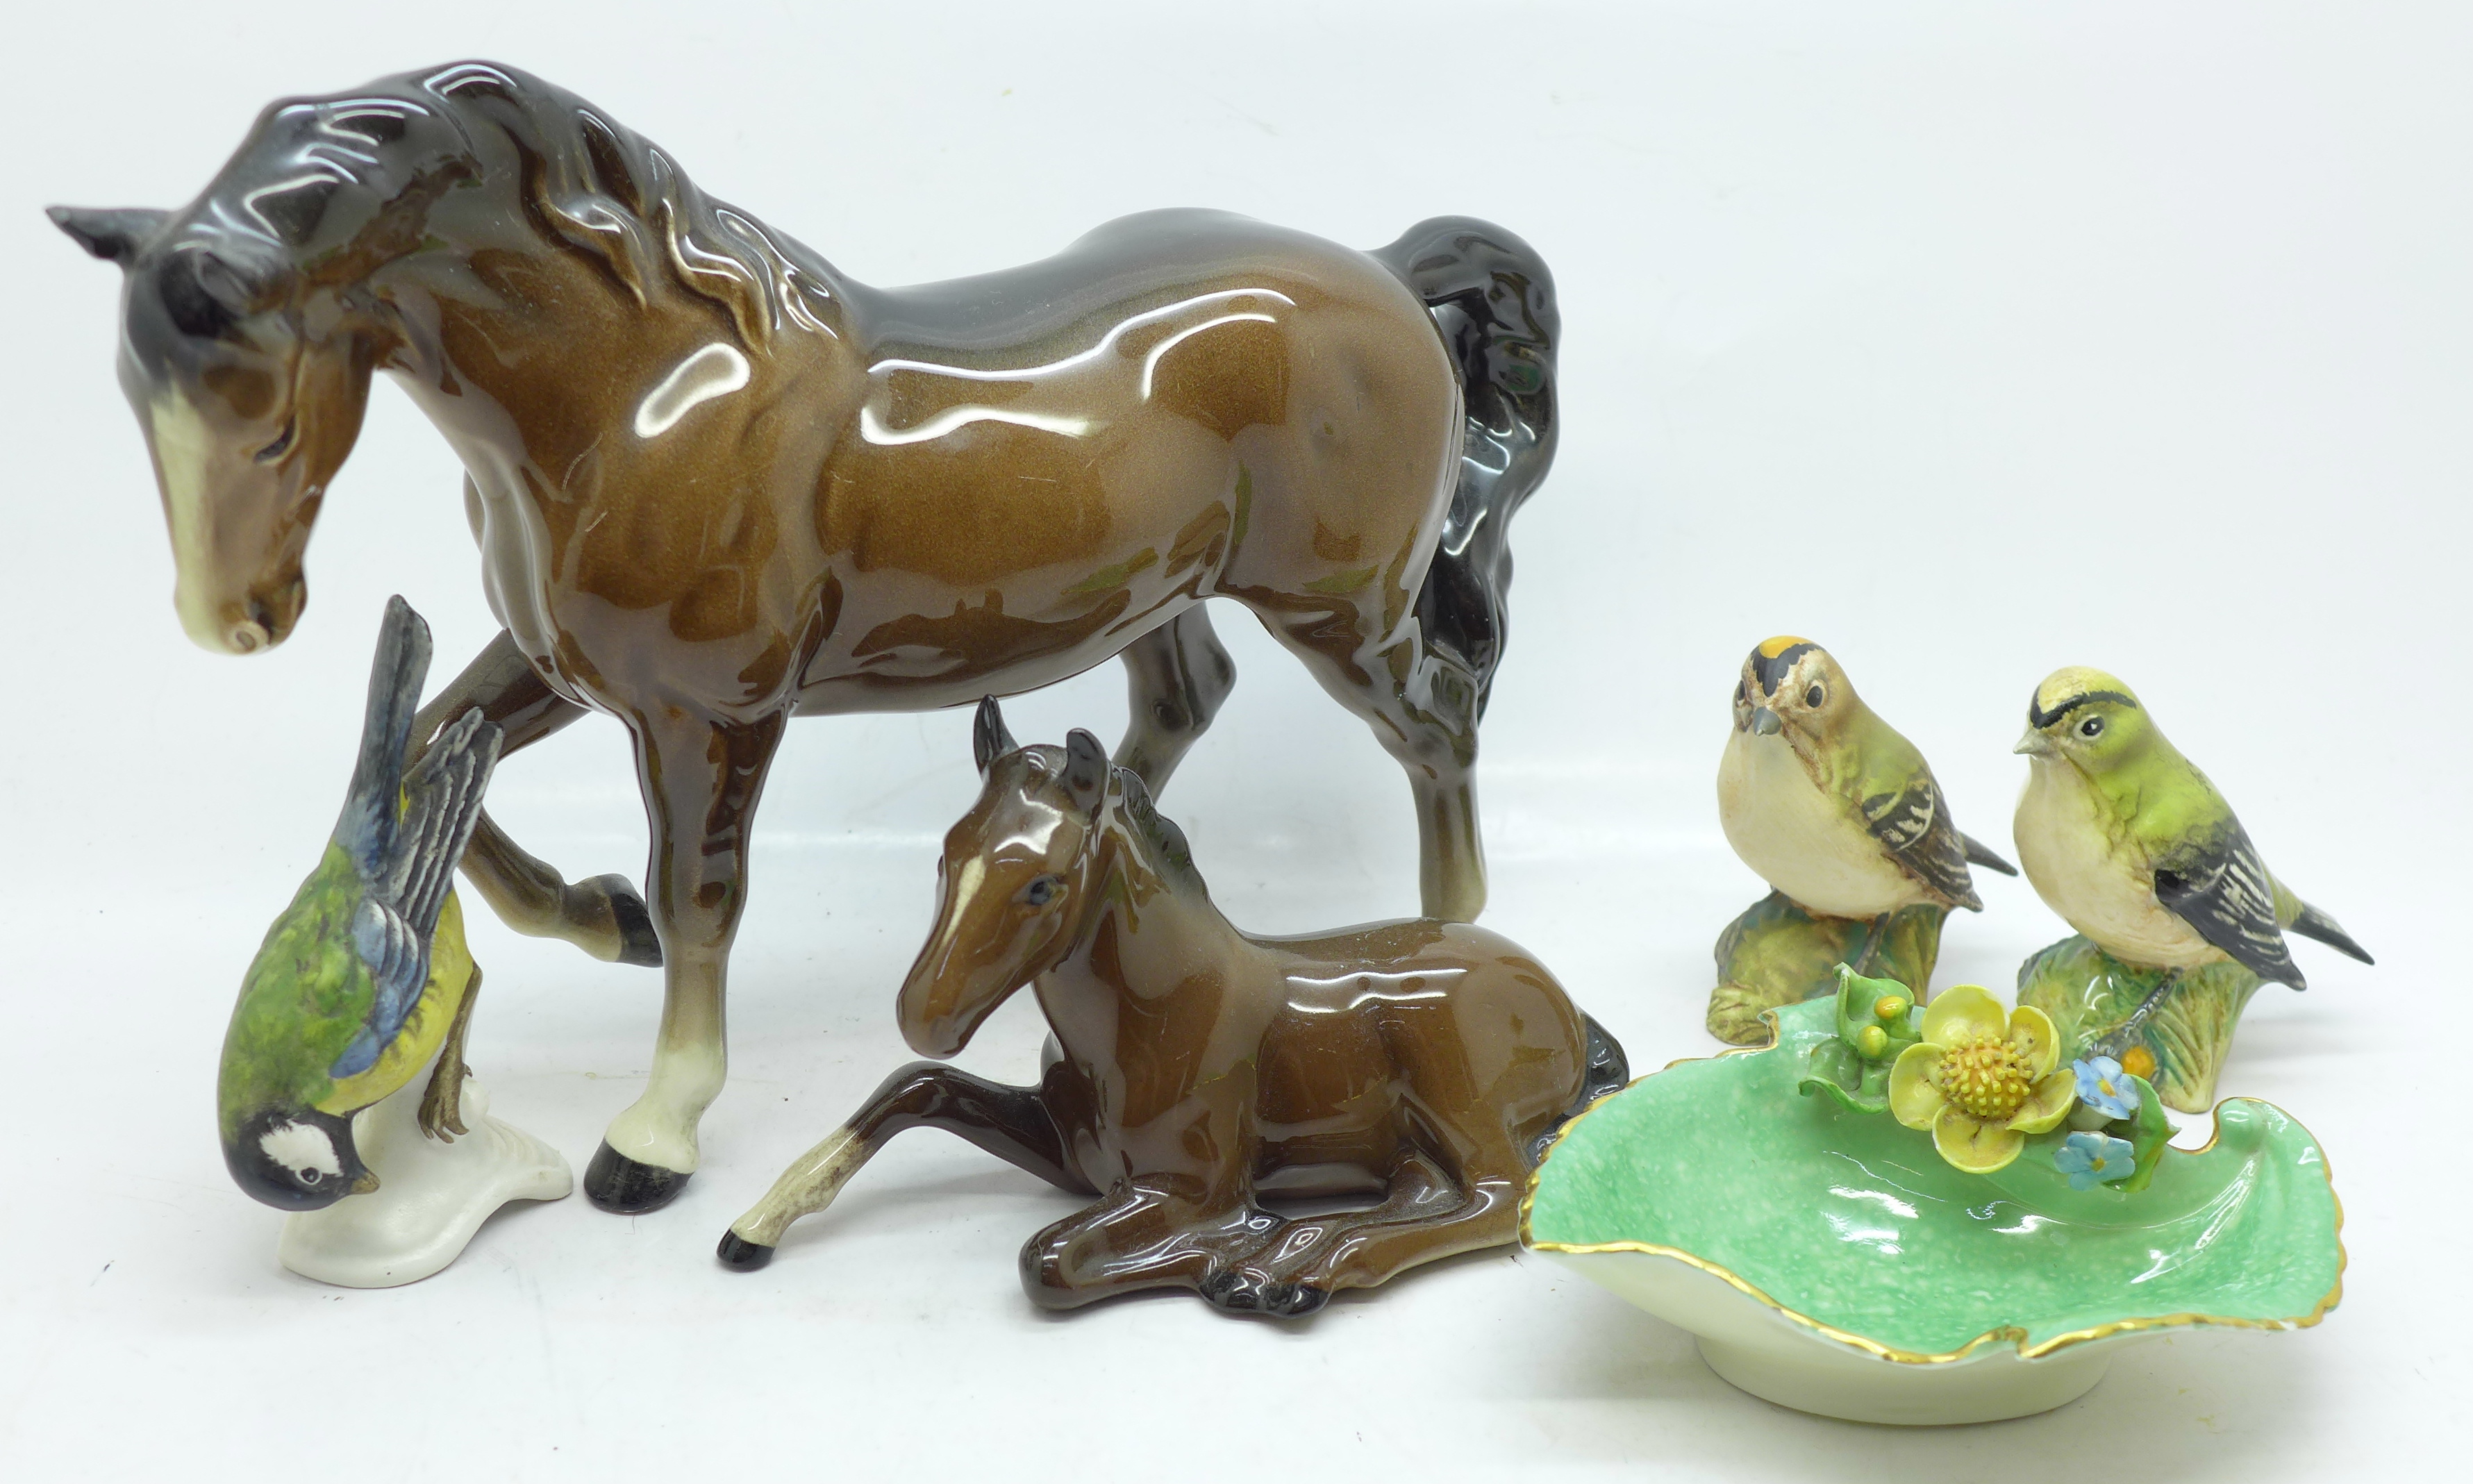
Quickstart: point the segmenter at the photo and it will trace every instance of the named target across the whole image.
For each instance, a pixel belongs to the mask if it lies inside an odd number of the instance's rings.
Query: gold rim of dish
[[[1564,1137],[1606,1102],[1653,1076],[1690,1063],[1718,1060],[1777,1049],[1782,1034],[1775,1009],[1761,1013],[1769,1040],[1762,1045],[1731,1048],[1707,1057],[1685,1057],[1600,1096],[1555,1133],[1527,1178],[1519,1209],[1519,1238],[1524,1249],[1574,1256],[1628,1252],[1671,1258],[1713,1276],[1813,1333],[1895,1363],[1924,1365],[1952,1363],[1972,1357],[1986,1346],[2012,1341],[2021,1358],[2031,1361],[2070,1347],[2137,1330],[2211,1327],[2280,1331],[2313,1328],[2340,1304],[2349,1257],[2342,1240],[2343,1211],[2325,1149],[2311,1136],[2334,1208],[2338,1263],[2334,1284],[2305,1317],[2261,1320],[2186,1312],[2123,1319],[2058,1335],[2039,1345],[2028,1346],[2026,1328],[2013,1325],[1996,1326],[1948,1352],[1927,1352],[1902,1350],[1840,1328],[1790,1308],[1723,1265],[1674,1246],[1627,1240],[1582,1244],[1535,1241],[1530,1227],[1533,1204],[1547,1161]],[[2257,1102],[2307,1130],[2279,1106],[2255,1098],[2223,1098],[2210,1110],[2210,1137],[2199,1148],[2181,1152],[2199,1157],[2213,1148],[2221,1135],[2221,1110],[2232,1101]]]

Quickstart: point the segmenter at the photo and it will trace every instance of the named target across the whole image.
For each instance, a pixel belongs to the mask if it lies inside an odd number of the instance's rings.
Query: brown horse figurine
[[[1243,603],[1404,765],[1416,798],[1426,910],[1468,920],[1485,896],[1472,781],[1478,714],[1502,646],[1507,519],[1551,461],[1553,310],[1548,271],[1517,238],[1466,218],[1431,221],[1372,254],[1220,212],[1161,211],[1109,224],[1045,262],[943,285],[875,290],[690,183],[666,155],[580,100],[515,69],[471,61],[272,106],[203,196],[180,212],[54,210],[64,230],[125,271],[119,373],[150,442],[177,561],[176,609],[202,646],[244,654],[282,643],[304,608],[301,556],[322,499],[355,440],[373,371],[393,371],[460,455],[488,599],[506,631],[433,706],[428,723],[478,706],[516,751],[591,707],[630,730],[651,826],[650,910],[614,876],[571,886],[484,821],[464,868],[510,922],[666,970],[666,995],[649,1088],[612,1122],[586,1180],[596,1204],[635,1211],[666,1204],[698,1162],[697,1122],[724,1081],[723,975],[745,896],[748,828],[784,724],[794,715],[940,707],[1045,685],[1122,653],[1131,678],[1132,725],[1117,756],[1158,788],[1234,680],[1197,604],[1215,595]]]
[[[1574,1006],[1546,969],[1513,943],[1481,928],[1427,917],[1309,937],[1258,938],[1236,929],[1213,906],[1175,825],[1155,812],[1139,774],[1111,766],[1094,737],[1076,730],[1065,748],[1014,746],[993,698],[982,703],[973,741],[984,782],[977,803],[946,837],[937,921],[900,992],[897,1017],[914,1050],[949,1059],[1013,992],[1032,984],[1053,1033],[1037,1088],[1001,1087],[928,1062],[895,1072],[848,1123],[793,1164],[720,1241],[721,1259],[737,1268],[763,1266],[792,1221],[822,1209],[893,1134],[922,1123],[949,1131],[1095,1204],[1034,1235],[1020,1257],[1022,1281],[1034,1303],[1060,1309],[1144,1288],[1188,1288],[1223,1309],[1285,1317],[1311,1313],[1340,1288],[1375,1286],[1413,1264],[1516,1240],[1517,1193],[1542,1143],[1569,1117],[1626,1078],[1621,1049]],[[1264,1197],[1371,1199],[1369,1209],[1287,1218],[1265,1208]]]

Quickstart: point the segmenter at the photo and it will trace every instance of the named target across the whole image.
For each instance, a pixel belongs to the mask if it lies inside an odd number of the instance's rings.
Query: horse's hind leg
[[[1091,1186],[1066,1164],[1063,1139],[1037,1089],[996,1085],[945,1065],[922,1062],[901,1068],[884,1082],[851,1119],[785,1169],[767,1195],[735,1221],[720,1241],[717,1255],[726,1265],[748,1271],[767,1264],[786,1229],[799,1218],[824,1209],[863,1164],[895,1135],[920,1125],[946,1130],[1065,1189],[1091,1194]]]
[[[1235,666],[1215,636],[1205,605],[1196,604],[1137,640],[1119,654],[1127,671],[1129,725],[1113,761],[1137,773],[1156,798],[1188,749],[1205,731],[1235,682]]]
[[[655,967],[660,963],[660,945],[643,900],[623,875],[608,874],[571,885],[553,868],[526,852],[483,813],[462,863],[463,874],[498,917],[520,934],[564,940],[605,961]],[[503,730],[502,758],[559,730],[587,713],[549,689],[503,631],[415,719],[410,765],[444,725],[476,706]]]
[[[1424,641],[1419,626],[1410,621],[1387,635],[1377,631],[1381,616],[1349,605],[1302,609],[1295,600],[1246,596],[1277,639],[1304,661],[1328,693],[1364,720],[1409,778],[1420,832],[1422,911],[1430,918],[1473,922],[1486,903],[1486,882],[1474,786],[1479,684],[1465,664]]]

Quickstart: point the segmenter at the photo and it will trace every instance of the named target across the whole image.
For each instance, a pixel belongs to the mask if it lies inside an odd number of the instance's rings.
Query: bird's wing
[[[1874,714],[1861,739],[1862,769],[1855,799],[1869,831],[1907,874],[1954,904],[1981,910],[1968,869],[1964,837],[1953,826],[1935,781],[1919,750]]]
[[[396,832],[403,758],[432,650],[428,626],[398,594],[388,602],[373,658],[359,751],[347,800],[333,834],[368,882],[378,881]]]
[[[376,989],[361,1029],[328,1071],[338,1081],[369,1069],[396,1038],[428,982],[431,940],[455,870],[478,820],[487,780],[498,754],[502,732],[475,707],[443,730],[436,743],[404,778],[405,803],[380,874],[355,909],[351,929],[355,946]]]
[[[2156,861],[2153,889],[2157,900],[2215,946],[2262,978],[2301,990],[2306,987],[2276,921],[2274,882],[2237,819],[2226,813],[2216,828],[2167,852]]]
[[[379,893],[401,917],[420,943],[426,945],[454,873],[478,820],[488,779],[503,739],[501,730],[475,707],[443,728],[435,743],[404,778],[405,802]]]

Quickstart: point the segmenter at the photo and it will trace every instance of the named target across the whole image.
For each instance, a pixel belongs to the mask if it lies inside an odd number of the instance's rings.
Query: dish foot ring
[[[1792,1409],[1849,1421],[1896,1425],[1941,1425],[2003,1421],[2047,1411],[2077,1400],[2101,1381],[2113,1358],[2108,1349],[2075,1354],[2065,1350],[2029,1361],[2007,1350],[1962,1361],[1927,1364],[1902,1363],[1804,1340],[1789,1347],[1739,1346],[1700,1337],[1697,1345],[1703,1359],[1718,1376],[1749,1394]]]

